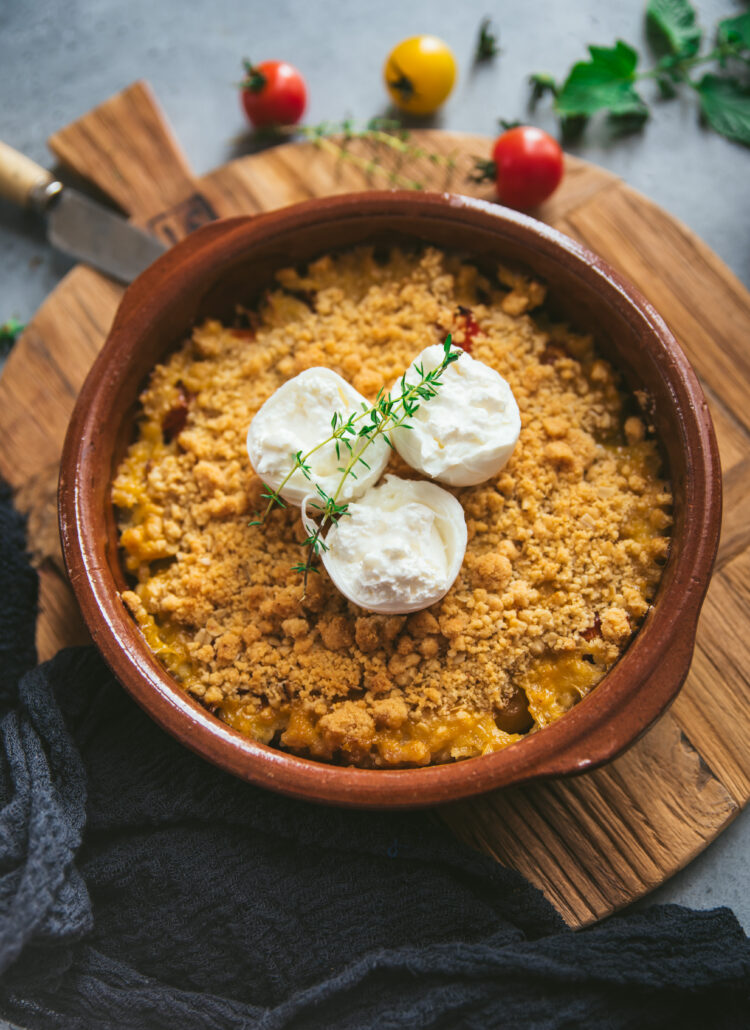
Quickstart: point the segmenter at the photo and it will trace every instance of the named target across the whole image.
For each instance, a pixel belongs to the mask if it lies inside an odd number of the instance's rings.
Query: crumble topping
[[[125,563],[134,587],[122,594],[152,650],[190,693],[240,731],[314,757],[372,766],[411,765],[467,757],[502,747],[558,718],[589,691],[616,661],[647,612],[668,553],[671,498],[648,417],[622,388],[615,370],[594,351],[592,339],[528,314],[544,302],[544,286],[503,268],[492,282],[472,265],[431,248],[417,254],[394,250],[386,262],[363,249],[314,261],[305,271],[283,270],[257,311],[243,313],[236,327],[208,320],[154,372],[143,395],[138,433],[112,483]],[[284,381],[310,367],[325,364],[369,399],[393,384],[423,348],[448,334],[508,380],[521,410],[522,436],[506,468],[477,487],[449,488],[465,510],[469,541],[459,578],[441,602],[408,617],[370,614],[341,597],[322,568],[303,596],[301,576],[293,572],[304,536],[297,509],[274,512],[262,528],[247,525],[264,503],[262,482],[248,464],[244,440],[252,415]],[[408,479],[420,477],[394,454],[386,470]]]

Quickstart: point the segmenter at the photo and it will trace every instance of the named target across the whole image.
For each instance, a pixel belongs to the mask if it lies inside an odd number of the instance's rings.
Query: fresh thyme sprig
[[[456,167],[455,155],[446,155],[429,150],[413,141],[410,133],[397,120],[375,116],[360,127],[353,119],[345,119],[340,122],[324,122],[311,126],[292,126],[273,128],[273,135],[299,136],[336,158],[350,163],[371,177],[379,177],[387,181],[389,185],[416,190],[424,190],[426,183],[402,171],[403,164],[420,160],[428,160],[432,165],[444,168],[449,175]],[[390,151],[397,157],[397,166],[392,168],[385,167],[378,158],[377,150],[381,148]],[[368,157],[351,150],[350,143],[360,141],[373,145],[375,153]]]
[[[381,388],[372,406],[363,405],[361,411],[345,417],[336,411],[331,418],[331,434],[304,454],[301,450],[291,456],[291,467],[276,490],[265,483],[262,497],[269,502],[260,518],[249,522],[250,526],[263,525],[275,507],[286,508],[280,493],[298,469],[311,484],[317,496],[308,506],[315,511],[316,524],[307,515],[307,502],[303,507],[303,522],[309,534],[302,544],[307,550],[306,560],[295,565],[291,570],[302,574],[305,592],[309,573],[317,571],[314,560],[327,549],[323,535],[324,531],[348,513],[348,503],[339,500],[344,485],[349,477],[356,479],[356,468],[360,463],[369,471],[370,467],[363,457],[363,452],[381,436],[393,450],[388,434],[399,427],[409,428],[408,421],[418,410],[422,402],[428,402],[438,393],[444,371],[461,356],[462,350],[453,346],[450,333],[444,341],[442,362],[434,369],[426,373],[421,365],[414,366],[419,378],[414,384],[407,383],[405,371],[400,381],[400,394],[392,396]],[[313,454],[330,443],[334,444],[337,458],[344,461],[338,468],[341,477],[333,494],[329,494],[317,483],[312,483],[310,460]]]

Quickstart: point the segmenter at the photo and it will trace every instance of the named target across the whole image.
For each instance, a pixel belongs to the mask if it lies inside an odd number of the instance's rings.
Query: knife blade
[[[64,187],[48,209],[48,240],[57,248],[124,283],[129,283],[164,252],[167,247],[161,241],[129,223],[123,218],[109,211],[77,191]]]
[[[125,219],[56,180],[47,170],[0,141],[0,194],[10,201],[46,216],[49,241],[56,247],[78,260],[88,264],[123,283],[129,283],[168,248],[159,239],[132,225]]]

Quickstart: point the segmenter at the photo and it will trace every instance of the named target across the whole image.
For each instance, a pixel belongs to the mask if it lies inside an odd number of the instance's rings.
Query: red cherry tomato
[[[533,208],[548,198],[558,186],[563,176],[563,152],[557,141],[547,133],[535,127],[519,126],[507,130],[495,142],[492,153],[497,194],[501,204],[521,210]]]
[[[305,83],[299,71],[290,64],[282,61],[266,61],[254,66],[248,61],[244,61],[246,76],[241,85],[241,97],[244,109],[250,122],[256,127],[296,124],[301,118],[306,106],[307,94]]]

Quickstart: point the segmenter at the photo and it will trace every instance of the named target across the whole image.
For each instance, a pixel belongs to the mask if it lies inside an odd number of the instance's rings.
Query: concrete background
[[[406,36],[428,31],[445,39],[453,48],[460,68],[458,85],[441,112],[429,125],[495,135],[497,118],[515,119],[526,115],[528,74],[545,70],[560,79],[574,61],[584,58],[586,43],[610,45],[619,37],[647,52],[641,0],[604,4],[597,0],[537,0],[501,5],[484,0],[382,0],[376,6],[359,0],[219,0],[193,5],[169,0],[0,0],[0,138],[43,164],[52,164],[44,142],[50,134],[139,77],[150,81],[195,170],[200,174],[252,147],[233,83],[241,78],[241,57],[288,59],[302,71],[309,86],[308,124],[351,116],[364,119],[387,110],[380,69],[391,46]],[[615,172],[695,230],[746,284],[750,286],[750,152],[699,126],[694,96],[660,103],[648,82],[641,92],[653,105],[653,116],[641,134],[614,140],[603,126],[594,127],[570,150]],[[51,251],[37,222],[0,201],[0,323],[11,317],[26,321],[70,266],[64,257]],[[750,931],[750,811],[746,811],[709,849],[650,898],[703,908],[729,904]],[[472,71],[471,60],[479,21],[490,13],[499,31],[502,54],[490,64]],[[696,0],[701,24],[710,34],[717,19],[740,13],[737,0]],[[535,123],[554,132],[555,122],[545,102],[533,117]]]

